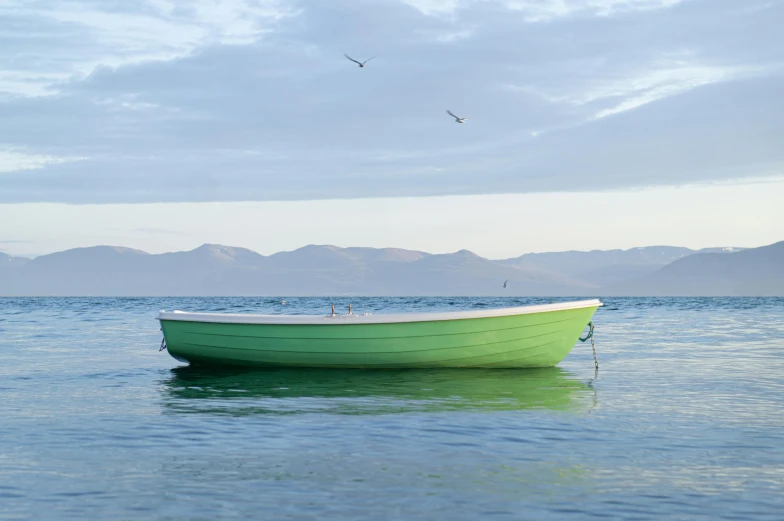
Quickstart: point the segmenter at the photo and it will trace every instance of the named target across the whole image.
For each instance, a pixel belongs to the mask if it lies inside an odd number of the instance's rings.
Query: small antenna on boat
[[[333,317],[335,314],[334,305],[333,303],[331,307],[331,313]]]
[[[352,313],[352,305],[350,304],[348,306],[348,310],[350,316]]]

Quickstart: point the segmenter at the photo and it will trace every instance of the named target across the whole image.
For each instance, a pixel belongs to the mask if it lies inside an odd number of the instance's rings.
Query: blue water
[[[607,299],[594,318],[600,370],[595,375],[590,344],[579,344],[557,369],[526,371],[206,371],[185,367],[158,349],[161,337],[154,316],[159,309],[249,312],[325,313],[333,299],[306,299],[226,298],[119,299],[81,298],[0,299],[0,519],[319,519],[471,520],[476,519],[784,519],[784,299]],[[460,309],[548,302],[552,299],[353,299],[354,312]],[[349,301],[334,299],[341,310]]]

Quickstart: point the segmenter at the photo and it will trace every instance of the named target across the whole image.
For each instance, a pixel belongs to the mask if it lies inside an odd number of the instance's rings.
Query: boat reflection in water
[[[529,409],[546,409],[560,411],[587,411],[596,404],[596,396],[592,385],[557,367],[523,370],[477,369],[387,370],[291,369],[246,370],[231,368],[208,368],[187,366],[173,369],[169,377],[164,380],[165,406],[169,412],[226,414],[230,415],[320,413],[351,414],[384,414],[410,412],[467,411],[509,411]]]

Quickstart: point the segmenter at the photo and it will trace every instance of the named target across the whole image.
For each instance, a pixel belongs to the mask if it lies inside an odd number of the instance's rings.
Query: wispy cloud
[[[404,3],[416,9],[426,16],[444,16],[451,15],[462,9],[466,9],[479,4],[494,4],[521,13],[524,19],[529,22],[544,22],[563,17],[582,15],[609,16],[632,12],[668,8],[687,0],[400,0]]]
[[[474,29],[462,29],[464,30],[449,31],[441,33],[436,36],[436,41],[443,43],[451,43],[460,40],[466,39],[471,37],[474,33]]]
[[[679,4],[686,0],[502,0],[508,9],[521,12],[528,22],[544,22],[563,17],[579,15],[610,16],[633,12],[667,8]]]
[[[690,58],[688,51],[674,55],[670,53],[651,63],[637,69],[613,71],[607,70],[609,64],[604,63],[602,73],[587,77],[575,76],[572,82],[564,88],[557,86],[546,88],[529,85],[503,84],[504,89],[538,96],[552,103],[579,106],[595,107],[592,118],[597,119],[634,109],[655,101],[686,92],[706,85],[743,78],[764,68],[760,66],[701,64],[698,60]]]
[[[468,3],[466,0],[400,0],[405,4],[410,6],[427,16],[442,16],[452,14],[462,6]]]
[[[0,99],[9,95],[40,96],[49,95],[55,93],[51,86],[67,80],[73,75],[69,72],[49,72],[38,70],[17,70],[7,69],[5,70],[0,70]]]
[[[86,160],[82,157],[70,157],[31,153],[18,149],[0,147],[0,173],[7,172],[15,172],[19,171],[40,169],[50,165],[62,164],[69,162]]]
[[[96,0],[66,0],[55,2],[29,2],[22,0],[9,0],[0,4],[0,14],[12,27],[35,23],[45,35],[40,47],[26,47],[19,53],[13,52],[15,47],[20,47],[31,37],[22,31],[6,33],[5,40],[11,42],[0,57],[3,72],[0,76],[0,93],[25,96],[37,96],[54,93],[56,84],[70,78],[83,78],[99,67],[116,67],[149,61],[163,61],[181,57],[210,45],[219,44],[245,44],[254,42],[273,29],[278,21],[297,12],[283,0],[197,0],[183,4],[167,0],[151,0],[123,3],[109,3]]]
[[[667,97],[680,94],[706,85],[738,78],[746,71],[743,67],[694,66],[682,65],[652,71],[619,83],[606,85],[606,91],[598,90],[593,93],[596,99],[619,98],[623,100],[611,107],[599,111],[595,114],[595,118],[601,118],[637,108],[647,104]]]
[[[95,97],[92,102],[99,106],[105,107],[109,111],[146,111],[144,112],[154,111],[158,115],[169,113],[177,113],[181,112],[179,108],[175,107],[165,107],[158,103],[153,103],[141,100],[139,93],[127,93],[116,96]]]

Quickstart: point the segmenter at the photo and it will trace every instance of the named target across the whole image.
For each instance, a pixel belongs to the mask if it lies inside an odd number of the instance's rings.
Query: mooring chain
[[[595,365],[595,369],[597,373],[599,369],[598,361],[595,349],[594,338],[593,339],[594,330],[594,326],[592,321],[588,323],[589,329],[588,333],[585,337],[581,337],[578,339],[582,342],[586,342],[589,338],[591,340],[591,344]]]

